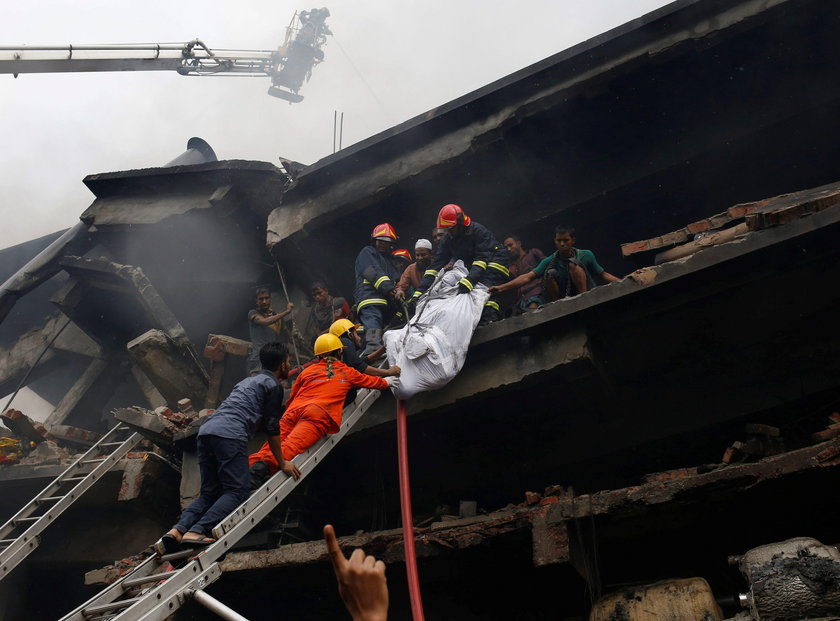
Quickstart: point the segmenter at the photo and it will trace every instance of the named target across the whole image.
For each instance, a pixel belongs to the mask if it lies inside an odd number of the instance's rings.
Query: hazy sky
[[[94,197],[81,182],[86,174],[160,166],[182,153],[190,136],[204,137],[222,159],[249,159],[277,163],[280,156],[310,164],[332,152],[334,109],[344,113],[344,147],[352,144],[663,5],[664,0],[533,0],[529,2],[474,0],[339,0],[326,4],[333,16],[327,21],[334,34],[325,47],[326,58],[301,90],[305,102],[292,105],[267,95],[269,78],[219,77],[182,77],[173,72],[144,72],[0,75],[0,249],[72,225]],[[0,11],[0,46],[107,43],[185,42],[200,37],[210,48],[273,49],[281,42],[293,12],[317,5],[288,0],[205,0],[201,2],[161,0],[32,0],[5,4]]]

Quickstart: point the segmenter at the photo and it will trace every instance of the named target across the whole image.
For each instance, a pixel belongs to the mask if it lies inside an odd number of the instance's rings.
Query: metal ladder
[[[381,391],[361,389],[355,401],[344,410],[341,427],[337,433],[325,437],[293,460],[301,472],[301,478],[296,482],[281,472],[276,473],[212,531],[216,543],[199,550],[185,550],[165,556],[150,555],[130,572],[64,617],[60,621],[141,621],[164,620],[176,611],[192,596],[222,576],[217,561],[285,499],[288,494],[308,475],[339,442],[378,398]]]
[[[41,533],[134,447],[142,438],[141,434],[133,433],[124,439],[120,439],[130,428],[118,424],[113,428],[63,472],[0,528],[0,581],[4,578],[39,545]]]

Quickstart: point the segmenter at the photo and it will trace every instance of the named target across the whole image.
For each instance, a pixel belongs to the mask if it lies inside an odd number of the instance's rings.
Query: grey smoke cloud
[[[171,72],[141,72],[0,76],[0,248],[71,226],[94,197],[81,182],[86,174],[163,165],[183,151],[190,135],[207,139],[221,159],[247,159],[274,162],[281,156],[310,164],[332,152],[333,111],[345,112],[344,147],[359,141],[668,3],[660,0],[536,0],[529,2],[466,0],[366,0],[362,3],[339,0],[326,4],[333,14],[328,23],[335,34],[325,48],[326,58],[301,91],[306,101],[293,106],[267,95],[268,78],[184,77]],[[205,0],[197,2],[106,0],[34,0],[4,5],[0,29],[0,45],[90,43],[186,42],[198,36],[212,48],[273,49],[282,39],[293,12],[317,5],[285,0]]]

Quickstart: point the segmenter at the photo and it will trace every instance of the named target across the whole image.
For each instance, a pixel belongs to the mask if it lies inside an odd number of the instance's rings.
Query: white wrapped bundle
[[[389,364],[401,366],[401,375],[392,385],[392,390],[397,398],[407,400],[419,392],[437,389],[445,385],[456,376],[463,366],[471,337],[479,321],[485,304],[489,297],[489,292],[486,286],[479,284],[468,294],[458,294],[458,281],[469,273],[462,262],[458,260],[452,268],[443,274],[418,303],[413,317],[403,329],[385,332],[384,339]]]

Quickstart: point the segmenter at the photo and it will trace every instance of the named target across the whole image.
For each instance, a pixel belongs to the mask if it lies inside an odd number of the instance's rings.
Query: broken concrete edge
[[[49,481],[53,480],[65,471],[82,453],[70,455],[70,458],[60,463],[17,463],[0,466],[0,482],[28,480],[44,480]],[[111,471],[124,471],[127,467],[127,463],[136,460],[146,458],[147,452],[139,451],[132,451],[120,460],[116,462]]]
[[[734,489],[746,490],[765,482],[807,469],[840,466],[840,439],[831,441],[763,459],[758,462],[728,466],[701,475],[684,468],[683,476],[665,480],[654,480],[647,484],[575,496],[557,485],[546,488],[545,495],[527,492],[525,502],[517,506],[511,505],[485,515],[436,523],[428,527],[414,529],[418,558],[433,557],[446,551],[479,546],[488,539],[530,527],[533,537],[533,561],[536,566],[570,561],[566,523],[582,518],[609,514],[614,517],[638,515],[639,506],[660,505],[679,500],[685,493],[702,494],[706,488],[717,489],[720,481],[730,481]],[[327,561],[327,552],[323,541],[310,541],[262,551],[230,553],[221,564],[222,572],[243,571],[295,566]],[[346,553],[358,547],[386,562],[404,562],[402,528],[340,537],[339,544]]]
[[[629,277],[620,281],[596,287],[585,293],[546,304],[538,310],[492,323],[475,331],[470,348],[552,321],[575,314],[601,304],[613,302],[628,295],[635,295],[644,290],[731,260],[785,241],[801,237],[819,229],[840,223],[840,208],[823,210],[804,218],[800,218],[785,225],[748,233],[730,242],[707,248],[686,257],[644,269],[651,273],[644,280],[646,285]]]
[[[197,413],[193,411],[190,413],[176,412],[167,407],[159,407],[153,411],[137,406],[119,408],[113,411],[114,418],[123,423],[155,444],[168,451],[172,449],[176,440],[175,436],[192,429],[193,422],[206,420],[208,412],[204,410]],[[189,433],[186,437],[193,434]]]
[[[682,229],[645,240],[621,244],[621,250],[624,257],[647,251],[657,250],[690,242],[695,234],[718,229],[726,225],[743,219],[747,229],[751,231],[782,225],[799,218],[833,206],[840,202],[840,183],[833,183],[817,187],[780,195],[753,202],[734,205],[721,213],[687,225]]]

